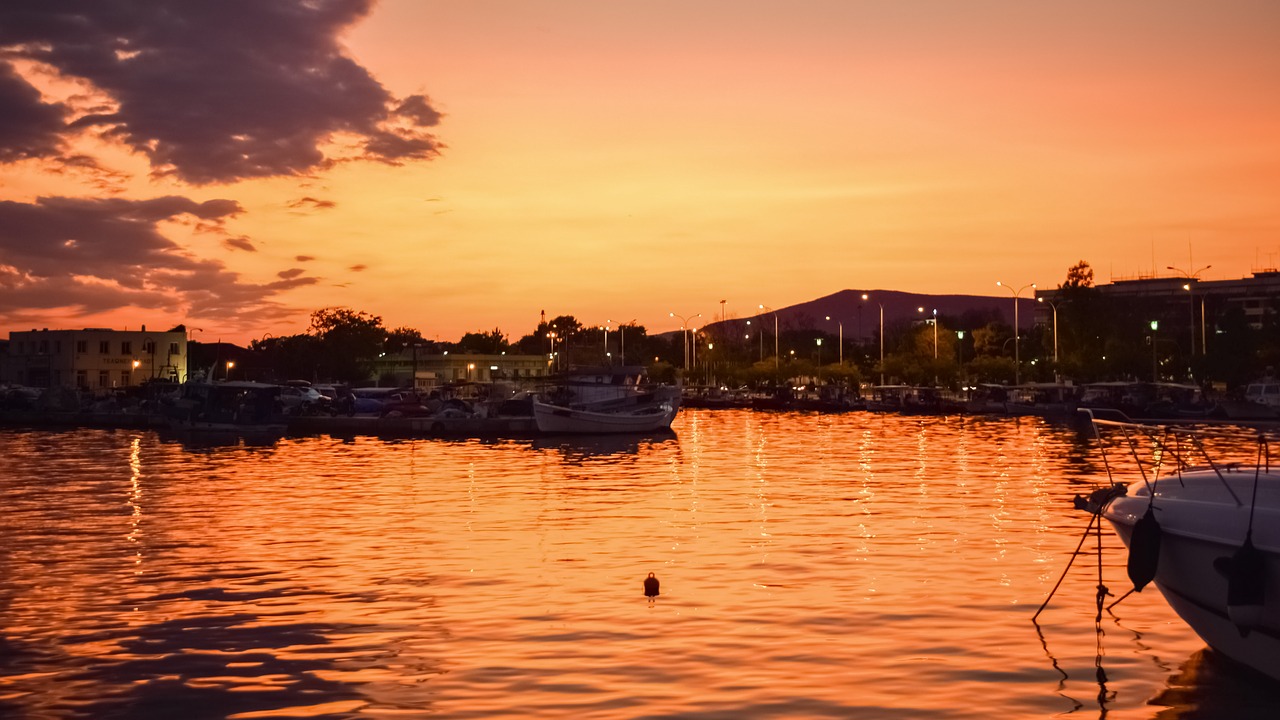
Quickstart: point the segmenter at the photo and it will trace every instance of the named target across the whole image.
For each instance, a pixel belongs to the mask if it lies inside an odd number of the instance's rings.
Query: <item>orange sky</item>
[[[148,159],[110,139],[77,137],[71,145],[121,176],[105,191],[103,173],[55,172],[47,157],[0,163],[0,201],[31,205],[39,197],[234,200],[242,211],[196,228],[190,214],[158,225],[185,253],[270,299],[268,310],[218,311],[235,297],[195,308],[179,296],[97,312],[95,306],[0,306],[0,329],[186,323],[204,330],[196,339],[237,341],[304,331],[312,310],[336,304],[380,315],[387,327],[410,326],[442,341],[498,326],[514,339],[534,329],[540,312],[575,315],[586,324],[637,321],[655,332],[680,326],[667,313],[715,315],[751,315],[759,303],[779,308],[848,288],[999,295],[994,283],[1056,285],[1081,258],[1093,264],[1098,280],[1213,266],[1201,276],[1217,280],[1280,264],[1280,6],[1272,2],[797,2],[648,2],[642,3],[386,0],[338,36],[347,55],[398,98],[422,93],[443,116],[430,131],[444,146],[436,157],[389,163],[352,161],[293,175],[193,184],[149,175]],[[15,65],[48,99],[87,92],[32,65]],[[337,134],[320,149],[333,158],[347,139]]]

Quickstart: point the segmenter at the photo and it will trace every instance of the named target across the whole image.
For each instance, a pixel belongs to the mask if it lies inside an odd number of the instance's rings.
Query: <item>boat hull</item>
[[[678,403],[665,402],[616,411],[597,411],[578,409],[538,402],[533,403],[535,423],[539,431],[545,433],[590,434],[643,433],[669,429],[678,411]]]
[[[1280,478],[1264,473],[1259,479],[1259,496],[1253,522],[1253,541],[1263,556],[1264,598],[1256,626],[1243,633],[1228,613],[1228,581],[1223,558],[1231,558],[1243,543],[1248,529],[1254,472],[1250,470],[1218,474],[1211,470],[1187,472],[1180,477],[1163,478],[1156,483],[1154,506],[1143,482],[1129,487],[1128,495],[1114,500],[1105,514],[1127,547],[1132,544],[1134,525],[1152,505],[1160,528],[1160,549],[1154,583],[1174,611],[1216,652],[1280,681],[1280,520],[1274,502],[1280,489]]]

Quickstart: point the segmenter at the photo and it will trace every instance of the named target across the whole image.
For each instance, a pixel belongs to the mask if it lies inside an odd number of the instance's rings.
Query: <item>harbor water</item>
[[[1038,623],[1031,619],[1068,566],[1090,520],[1070,502],[1107,476],[1087,433],[1033,419],[689,410],[677,417],[671,436],[468,440],[295,437],[258,441],[173,437],[148,430],[0,430],[0,718],[692,718],[1274,718],[1280,691],[1214,657],[1153,589],[1126,598],[1095,622],[1099,571],[1114,600],[1128,589],[1122,548],[1110,530],[1086,542]],[[658,597],[646,598],[642,582],[651,571],[661,583]]]

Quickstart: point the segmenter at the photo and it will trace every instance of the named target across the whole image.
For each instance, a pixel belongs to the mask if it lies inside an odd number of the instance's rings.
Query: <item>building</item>
[[[180,382],[187,380],[187,338],[185,330],[161,332],[149,331],[144,327],[137,331],[120,331],[102,328],[88,328],[77,330],[38,330],[11,332],[6,352],[0,362],[0,382],[33,387],[68,387],[98,390],[135,386],[152,379]]]
[[[1262,329],[1265,319],[1280,310],[1280,269],[1266,269],[1253,272],[1251,277],[1226,280],[1201,280],[1190,277],[1143,277],[1116,280],[1095,288],[1106,297],[1139,302],[1151,312],[1151,319],[1157,321],[1162,332],[1166,327],[1183,336],[1182,344],[1192,343],[1192,354],[1204,354],[1210,345],[1217,326],[1216,321],[1237,307],[1253,329]],[[1043,290],[1036,293],[1038,299],[1042,299],[1037,308],[1036,322],[1047,326],[1053,321],[1054,303],[1058,297],[1058,290]]]

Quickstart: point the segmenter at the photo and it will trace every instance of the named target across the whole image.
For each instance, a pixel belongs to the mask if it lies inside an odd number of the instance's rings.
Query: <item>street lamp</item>
[[[926,318],[926,322],[931,322],[933,326],[933,339],[934,359],[936,360],[938,356],[937,320],[937,310],[936,308],[932,310],[932,319]],[[918,307],[918,312],[923,313],[924,311],[924,307]]]
[[[778,369],[779,344],[778,331],[778,318],[776,312],[772,309],[761,304],[757,307],[762,310],[773,314],[775,327],[775,370]]]
[[[231,370],[235,367],[235,361],[231,360],[227,360],[225,366],[226,364],[226,373],[225,380],[229,381],[230,377]]]
[[[1152,354],[1153,358],[1153,367],[1152,382],[1154,383],[1158,382],[1157,342],[1156,333],[1158,329],[1158,321],[1152,320],[1150,323],[1150,328],[1152,332],[1151,337],[1151,343],[1153,350]]]
[[[608,337],[609,325],[611,324],[611,320],[606,320],[605,325],[599,327],[603,332],[603,349],[607,361],[611,366],[611,356],[608,347]]]
[[[701,317],[701,312],[688,317],[675,314],[674,312],[669,312],[669,317],[681,319],[682,323],[681,327],[682,339],[682,356],[683,366],[686,371],[689,367],[689,351],[687,339],[687,326],[689,321],[696,318]]]
[[[842,321],[837,320],[838,327],[839,349],[839,364],[843,366],[843,357],[842,353],[843,349],[843,334]],[[831,316],[826,316],[826,320],[831,321]]]
[[[1189,282],[1183,285],[1183,289],[1189,291],[1190,326],[1191,340],[1191,354],[1194,355],[1194,315],[1195,305],[1191,282],[1199,282],[1199,274],[1211,268],[1211,265],[1207,265],[1192,272],[1188,272],[1172,266],[1167,266],[1167,269],[1178,273]],[[1203,325],[1203,309],[1202,312],[1202,346],[1207,345],[1207,340],[1204,336]],[[1207,354],[1207,350],[1202,349],[1202,354]]]
[[[882,303],[877,302],[879,309],[880,354],[880,385],[884,386],[884,307]],[[864,293],[861,297],[864,301],[870,300],[868,294]]]
[[[1054,353],[1053,357],[1056,368],[1059,359],[1058,344],[1057,311],[1055,302],[1047,300],[1043,297],[1037,297],[1037,302],[1049,304],[1052,310],[1053,342]]]
[[[1020,384],[1020,368],[1019,337],[1018,300],[1020,293],[1027,288],[1035,289],[1037,284],[1033,283],[1023,286],[1015,290],[1011,287],[997,280],[997,286],[1003,287],[1011,292],[1014,298],[1015,320],[1014,326],[1015,332],[1014,340],[1015,352],[1015,385]]]

